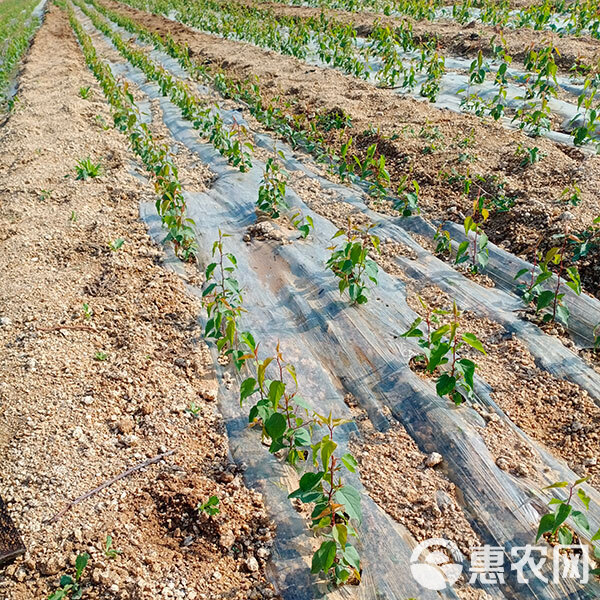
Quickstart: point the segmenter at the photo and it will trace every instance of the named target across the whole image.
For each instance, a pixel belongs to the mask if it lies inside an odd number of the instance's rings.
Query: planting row
[[[69,19],[81,46],[87,63],[99,82],[112,110],[115,127],[128,136],[132,149],[141,160],[152,177],[157,195],[156,210],[168,232],[167,240],[172,242],[179,257],[186,260],[194,256],[196,245],[192,228],[194,224],[185,214],[185,203],[177,173],[167,146],[156,142],[135,103],[126,83],[118,83],[108,66],[98,58],[93,44],[78,22],[71,10],[69,10]],[[84,164],[79,167],[82,178],[86,177],[90,169]],[[62,2],[61,7],[68,8]]]
[[[10,109],[15,101],[12,97],[13,90],[11,86],[18,64],[29,46],[30,41],[41,22],[45,0],[4,0],[0,5],[0,110],[4,109],[7,104]]]
[[[283,358],[277,353],[272,361],[265,365],[252,350],[257,348],[253,336],[238,331],[237,319],[241,314],[241,309],[245,307],[248,311],[245,316],[250,321],[264,321],[255,312],[255,308],[265,303],[269,294],[252,284],[253,273],[256,265],[249,266],[245,259],[238,273],[246,279],[239,284],[235,272],[235,266],[240,260],[237,251],[244,246],[236,239],[231,239],[231,245],[236,248],[236,255],[227,255],[222,243],[222,238],[212,247],[218,260],[209,265],[207,272],[208,284],[204,291],[204,295],[207,308],[210,312],[206,332],[208,337],[213,339],[224,352],[230,354],[235,362],[244,361],[254,365],[255,372],[249,381],[247,377],[242,384],[242,396],[254,392],[259,394],[260,400],[251,414],[251,420],[258,419],[263,427],[268,427],[263,417],[273,419],[271,435],[266,431],[272,445],[274,437],[281,433],[281,417],[274,417],[274,413],[269,411],[274,408],[273,398],[279,396],[277,407],[281,407],[281,402],[286,390],[295,390],[295,385],[290,382],[281,385],[282,379],[274,379],[274,396],[271,398],[271,386],[260,385],[260,380],[264,375],[264,371],[267,367],[276,365],[278,356],[281,368],[285,367]],[[229,224],[232,228],[240,226],[232,224],[236,218],[247,224],[257,203],[273,216],[286,208],[282,204],[282,195],[285,199],[285,187],[282,191],[281,164],[278,169],[272,166],[285,159],[276,155],[271,162],[265,163],[259,178],[256,173],[256,165],[241,178],[230,175],[226,166],[220,165],[217,174],[214,196],[201,195],[197,209],[204,217],[202,223],[202,232],[215,232],[216,222]],[[474,363],[462,355],[464,344],[469,344],[477,350],[481,350],[477,338],[465,332],[458,334],[458,313],[454,310],[449,323],[435,324],[428,332],[417,323],[407,327],[406,340],[412,340],[417,334],[420,339],[420,361],[426,360],[426,370],[435,373],[438,379],[436,385],[438,393],[448,394],[454,399],[462,398],[465,391],[465,383],[469,386],[474,369]],[[358,281],[371,282],[366,285],[373,285],[378,273],[372,262],[371,253],[376,253],[377,242],[371,237],[373,233],[351,229],[332,233],[335,238],[343,238],[343,243],[332,250],[329,258],[326,262],[329,269],[339,280],[339,286],[335,286],[337,290],[349,295],[355,304],[365,304],[368,294],[355,294],[352,299],[351,286],[360,287]],[[299,259],[302,254],[302,269],[310,269],[311,275],[319,288],[323,286],[327,290],[327,297],[320,301],[317,294],[309,294],[323,309],[322,302],[330,303],[332,283],[326,283],[327,279],[313,273],[314,267],[311,256],[312,248],[317,243],[316,238],[321,236],[323,231],[327,231],[327,238],[331,233],[331,225],[327,228],[321,218],[318,223],[314,220],[316,227],[314,235],[315,241],[306,246],[297,249],[295,244],[284,247],[286,260],[291,260],[292,255]],[[321,564],[327,565],[331,559],[331,568],[334,576],[339,570],[342,559],[336,558],[333,551],[334,545],[338,543],[334,537],[326,547],[321,546],[317,554],[315,569]],[[549,532],[554,536],[568,536],[570,530],[566,528],[560,532],[562,523],[555,519],[549,528],[549,520],[547,517],[539,530],[539,535]],[[319,472],[304,481],[299,490],[309,496],[320,493],[318,488],[320,484],[318,480],[316,490],[312,484],[312,479],[319,480]],[[386,277],[380,293],[393,305],[392,296],[398,293],[394,286],[390,286]],[[279,329],[281,323],[278,318],[268,323],[270,342],[286,329]],[[377,316],[379,301],[364,317],[366,321],[379,322],[381,315]],[[292,446],[288,430],[288,437],[282,440],[283,450],[288,449],[294,462],[297,457]],[[251,298],[240,305],[241,299],[239,293],[241,288],[257,291],[250,293]],[[215,158],[214,150],[197,149],[202,157],[210,157],[211,167]],[[561,513],[571,513],[574,509],[570,499],[565,499]],[[181,48],[171,47],[171,53],[181,53],[181,62],[185,64],[187,55]],[[291,392],[289,398],[294,414],[298,414],[294,401],[298,397]],[[300,352],[300,347],[310,348],[310,344],[299,346],[295,339],[296,355]],[[174,128],[184,134],[187,129],[178,123]],[[248,205],[248,195],[250,191],[255,194],[253,202]],[[595,537],[591,526],[587,526],[588,538]],[[406,315],[395,315],[401,323],[406,321]],[[269,305],[269,312],[273,317],[278,311]],[[433,314],[433,318],[446,319],[447,315]],[[303,302],[299,296],[293,295],[293,302]],[[337,318],[347,319],[342,310]],[[206,248],[208,234],[204,233],[204,244]],[[163,111],[167,110],[167,105],[161,102]],[[435,323],[429,315],[427,323]],[[431,359],[435,355],[440,357],[439,361]],[[266,324],[263,322],[261,331],[265,331]],[[239,342],[242,346],[241,351],[236,347]],[[418,399],[412,397],[411,401],[418,403]],[[248,352],[243,351],[244,344],[248,348]],[[229,313],[230,307],[234,307],[233,313]],[[363,325],[363,317],[357,317]],[[237,213],[238,205],[243,212]],[[258,370],[264,366],[262,375]],[[172,115],[166,114],[166,118],[173,118]],[[450,382],[456,384],[450,389]],[[574,515],[582,522],[578,517],[581,511]],[[585,535],[585,525],[581,534]],[[414,348],[414,344],[410,342],[409,346]],[[319,414],[323,414],[323,410],[318,410]],[[303,415],[303,424],[307,423]],[[398,571],[393,574],[398,578]],[[165,47],[173,45],[164,43]],[[260,394],[261,387],[265,389]],[[415,422],[414,427],[420,427]],[[303,453],[305,448],[299,448]],[[289,377],[293,375],[288,371]],[[418,409],[416,405],[412,410]],[[309,402],[309,406],[315,405]],[[308,232],[311,238],[309,227]]]
[[[213,244],[213,254],[218,260],[206,267],[207,284],[203,293],[203,302],[207,312],[205,337],[214,342],[223,356],[231,356],[238,371],[247,363],[253,365],[254,376],[246,378],[240,386],[240,402],[259,396],[250,413],[250,423],[261,421],[264,437],[270,440],[269,452],[283,454],[288,464],[313,463],[315,471],[301,476],[297,490],[290,493],[290,498],[314,505],[311,516],[311,527],[324,539],[312,558],[311,572],[326,574],[335,585],[360,582],[360,557],[349,539],[358,536],[354,524],[358,525],[362,519],[360,497],[356,489],[342,481],[343,469],[356,473],[356,461],[350,453],[336,454],[335,430],[349,421],[317,413],[300,398],[294,365],[286,363],[278,347],[275,357],[259,358],[259,347],[250,332],[238,332],[238,321],[242,311],[242,295],[234,274],[237,263],[235,256],[224,251],[224,235]],[[140,122],[140,114],[125,83],[117,84],[107,64],[98,59],[94,46],[71,10],[64,5],[69,14],[69,19],[83,50],[87,63],[96,76],[113,110],[115,127],[128,135],[133,150],[156,177],[155,182],[163,190],[167,184],[178,204],[165,205],[165,192],[157,201],[156,208],[165,226],[170,230],[166,240],[174,242],[176,251],[184,260],[197,248],[193,237],[188,237],[193,221],[182,217],[185,205],[172,163],[165,146],[157,147],[145,123]],[[176,217],[184,224],[185,236],[174,235],[172,221]],[[261,188],[261,202],[265,203],[265,191],[270,188],[266,185]],[[242,172],[250,167],[245,163]],[[164,180],[170,174],[170,182]]]
[[[163,42],[156,34],[151,35],[132,20],[114,11],[109,11],[97,4],[100,9],[125,28],[149,41],[175,58],[193,75],[213,84],[224,96],[245,102],[253,115],[267,127],[273,130],[296,146],[301,146],[319,158],[329,161],[333,172],[343,180],[364,181],[368,192],[379,202],[392,196],[393,189],[385,157],[378,142],[372,143],[365,153],[353,145],[349,118],[343,114],[325,115],[310,122],[291,116],[279,105],[262,97],[259,85],[235,81],[216,71],[211,73],[206,66],[200,67],[189,59],[187,48],[179,45],[167,36]],[[515,201],[501,192],[491,193],[489,185],[485,180],[468,174],[460,176],[455,174],[466,195],[477,199],[477,206],[472,219],[477,222],[480,230],[484,227],[480,212],[485,209],[486,214],[510,211]],[[595,224],[577,236],[571,235],[559,239],[559,248],[565,243],[561,257],[568,263],[559,269],[576,265],[578,260],[586,259],[595,252],[600,232],[597,219]],[[398,191],[399,198],[393,195],[391,204],[402,216],[419,213],[419,183],[405,179]],[[517,151],[525,168],[544,158],[538,149],[521,147]],[[580,200],[580,191],[576,184],[564,191],[576,206]],[[540,247],[544,249],[544,256],[557,245],[551,245],[550,240],[544,240]],[[443,233],[438,245],[440,253],[444,254],[447,237]],[[472,231],[471,226],[465,221],[468,233]],[[432,153],[436,141],[432,138]],[[384,145],[385,138],[377,136]],[[459,260],[464,260],[465,256],[462,252]],[[531,257],[537,261],[537,252]],[[485,253],[485,243],[481,251]]]
[[[596,142],[598,110],[597,89],[600,81],[591,67],[581,64],[573,71],[574,81],[557,77],[557,54],[551,43],[537,51],[531,50],[527,53],[522,70],[511,68],[512,59],[506,50],[501,37],[492,42],[493,61],[484,60],[482,51],[474,61],[446,58],[438,52],[434,40],[423,42],[415,40],[409,23],[395,29],[376,25],[368,38],[358,38],[354,26],[323,16],[305,19],[281,15],[270,9],[241,5],[236,2],[221,3],[208,0],[191,4],[175,0],[127,0],[130,5],[175,18],[198,29],[227,38],[245,41],[316,64],[332,66],[352,75],[370,80],[382,86],[395,88],[401,93],[414,94],[451,109],[468,111],[479,116],[490,116],[496,120],[509,118],[511,122],[532,136],[549,135],[557,141],[573,143],[578,146]]]
[[[405,15],[419,20],[426,19],[432,21],[443,19],[451,19],[465,25],[474,20],[488,25],[553,31],[560,35],[589,36],[600,40],[600,19],[598,15],[597,4],[592,0],[577,0],[573,3],[562,0],[548,0],[519,9],[511,8],[509,0],[463,0],[459,3],[447,3],[442,0],[435,0],[431,2],[427,0],[274,0],[286,4],[320,7],[354,12],[371,11],[389,15]]]
[[[519,289],[526,304],[533,304],[541,322],[559,321],[568,327],[570,313],[563,285],[578,295],[582,292],[580,275],[575,265],[569,266],[570,251],[584,256],[594,244],[599,232],[597,226],[583,242],[563,236],[561,244],[535,253],[535,265],[530,269],[526,268],[514,273],[515,286]],[[94,2],[96,7],[120,26],[154,44],[156,48],[172,56],[191,74],[209,81],[224,95],[246,102],[257,119],[292,141],[322,152],[322,145],[317,140],[295,135],[287,120],[273,110],[265,110],[257,86],[241,87],[222,75],[211,76],[205,67],[199,67],[190,60],[187,48],[178,45],[173,39],[150,33],[131,20]],[[466,240],[454,244],[449,231],[440,229],[436,235],[437,253],[458,265],[468,263],[473,273],[485,272],[489,258],[488,240],[483,227],[490,213],[483,196],[478,193],[478,199],[474,202],[472,212],[463,222]],[[142,52],[127,46],[113,29],[97,15],[84,8],[97,27],[110,37],[127,59],[134,57],[137,65],[158,82],[167,80],[169,85],[161,84],[161,88],[182,110],[182,115],[199,128],[199,119],[187,107],[201,105],[202,101],[182,82],[165,75],[165,70],[151,62]],[[371,155],[363,162],[356,157],[347,165],[349,143],[341,151],[341,157],[331,156],[331,163],[341,179],[364,183],[372,196],[384,197],[389,193],[386,185],[389,181],[383,156],[375,157],[376,146],[371,147]],[[276,155],[266,163],[258,208],[275,218],[279,215],[285,194],[285,179],[281,176],[280,158]],[[393,203],[398,214],[406,218],[418,212],[419,184],[414,180]],[[228,161],[244,170],[250,167],[252,145],[246,136],[243,150]],[[350,289],[353,300],[364,298],[362,282],[348,280],[344,286]],[[595,325],[584,336],[596,346],[600,343],[599,329]],[[311,225],[298,214],[292,220],[306,236]],[[206,135],[218,149],[214,133]],[[235,133],[246,130],[236,124],[231,131]],[[222,122],[218,121],[219,131],[223,130]],[[172,90],[179,90],[175,97]],[[219,117],[213,113],[213,121]]]

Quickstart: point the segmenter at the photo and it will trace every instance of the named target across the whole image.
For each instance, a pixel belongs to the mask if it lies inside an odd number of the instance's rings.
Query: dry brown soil
[[[151,185],[132,175],[132,157],[121,134],[97,126],[96,116],[111,121],[102,93],[84,62],[64,14],[52,6],[26,61],[20,83],[19,107],[0,131],[0,215],[0,345],[0,492],[29,549],[23,558],[0,571],[0,599],[27,600],[43,598],[56,589],[61,573],[72,573],[75,556],[84,551],[92,555],[84,577],[86,598],[136,599],[177,598],[271,598],[276,595],[263,574],[274,534],[260,495],[246,488],[239,470],[230,463],[224,425],[215,405],[216,384],[208,351],[202,342],[197,318],[200,307],[185,294],[182,280],[161,267],[162,252],[151,242],[137,213],[140,200],[152,201]],[[176,454],[121,481],[72,509],[54,525],[44,522],[74,498],[165,449]],[[101,178],[76,182],[74,164],[88,155],[104,167]],[[213,494],[220,498],[221,513],[215,517],[199,516],[195,506]],[[103,553],[107,534],[120,554],[111,559]],[[91,86],[92,98],[83,101],[78,94],[80,86]],[[110,251],[108,243],[121,238],[125,242],[119,251]],[[205,186],[209,175],[204,168],[194,185]],[[198,407],[197,419],[186,410],[192,402]],[[92,316],[85,318],[84,303]]]

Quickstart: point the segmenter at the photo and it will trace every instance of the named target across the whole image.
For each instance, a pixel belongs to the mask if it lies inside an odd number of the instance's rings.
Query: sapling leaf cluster
[[[289,494],[289,498],[312,506],[311,529],[323,540],[313,556],[311,564],[311,573],[325,575],[333,585],[360,582],[361,570],[360,556],[349,540],[358,536],[357,529],[363,519],[359,492],[344,480],[347,473],[355,473],[358,461],[350,454],[336,455],[338,445],[335,439],[335,430],[349,421],[313,411],[308,402],[300,396],[297,374],[294,366],[285,360],[278,343],[275,356],[260,359],[258,344],[247,343],[249,351],[245,358],[247,365],[252,365],[252,375],[243,381],[240,388],[240,403],[253,398],[256,403],[250,408],[249,423],[261,426],[263,440],[268,444],[270,453],[280,455],[293,467],[303,464],[304,473],[300,478],[298,488]],[[305,470],[311,464],[314,470]]]
[[[314,223],[313,218],[309,215],[303,216],[301,212],[297,212],[290,217],[292,223],[300,233],[302,239],[306,239],[310,233],[311,230],[314,230]]]
[[[474,389],[474,375],[476,367],[476,363],[470,359],[460,356],[462,347],[469,346],[482,353],[486,353],[482,343],[473,333],[460,331],[460,314],[454,301],[452,312],[430,307],[418,296],[420,303],[425,313],[425,317],[419,317],[413,322],[408,330],[401,335],[405,338],[415,338],[423,352],[413,357],[416,364],[422,365],[425,371],[432,375],[437,375],[436,382],[436,392],[441,397],[447,396],[457,405],[462,404],[465,398],[472,398]],[[450,321],[443,323],[444,317],[450,315]]]
[[[262,180],[259,187],[257,205],[258,209],[274,219],[278,218],[283,210],[288,208],[285,198],[286,190],[286,176],[278,160],[278,157],[284,161],[285,157],[282,151],[276,151],[273,156],[268,158],[266,162]]]
[[[335,276],[339,279],[338,286],[341,296],[347,291],[353,304],[365,304],[368,300],[368,281],[377,286],[378,266],[369,256],[371,246],[379,253],[380,242],[378,237],[368,232],[375,226],[371,223],[363,227],[353,224],[349,217],[347,228],[338,230],[332,239],[343,237],[341,244],[328,248],[333,252],[326,264],[326,268],[331,270]]]
[[[591,543],[600,540],[600,529],[593,534],[586,513],[590,507],[591,499],[581,486],[590,477],[583,477],[570,484],[565,481],[560,481],[543,488],[543,490],[568,489],[568,495],[566,499],[555,497],[549,501],[550,512],[542,516],[539,522],[536,537],[536,543],[543,535],[550,543],[555,542],[565,546],[577,543],[575,539],[575,533],[571,526],[569,521],[585,535],[587,534]],[[593,546],[593,555],[596,560],[600,560],[600,548]],[[582,505],[583,510],[576,509],[573,504],[574,498],[578,498]],[[600,569],[590,569],[590,574],[600,575]]]
[[[559,321],[566,326],[570,316],[570,312],[565,300],[565,292],[561,291],[563,283],[577,295],[581,295],[582,289],[580,275],[576,266],[565,267],[565,250],[567,239],[566,234],[562,248],[553,247],[544,253],[535,248],[535,260],[532,268],[523,268],[515,275],[514,280],[518,281],[517,288],[521,292],[525,305],[534,304],[536,314],[541,314],[543,323]],[[557,278],[555,284],[551,281],[553,277]]]
[[[48,596],[48,600],[65,600],[63,599],[77,600],[81,599],[83,594],[83,588],[81,583],[81,579],[84,571],[87,566],[90,557],[87,553],[83,553],[76,556],[75,567],[75,571],[73,575],[66,574],[61,576],[59,583],[60,588]]]
[[[209,497],[206,501],[198,504],[197,509],[200,513],[204,513],[209,516],[214,516],[220,513],[219,502],[220,504],[219,498],[214,495]]]
[[[102,173],[102,167],[100,163],[95,163],[89,158],[82,159],[78,161],[75,168],[76,174],[76,180],[86,180],[89,178],[95,178],[99,177]]]
[[[465,234],[467,239],[460,243],[458,247],[455,259],[455,264],[460,264],[470,261],[472,271],[476,273],[485,269],[489,261],[489,257],[488,238],[482,227],[483,223],[489,218],[489,210],[483,206],[483,199],[480,195],[474,202],[472,215],[465,218],[463,225]]]
[[[122,551],[115,548],[113,542],[112,536],[109,533],[106,537],[104,547],[104,553],[107,558],[111,559],[115,559],[122,554]]]
[[[398,198],[393,207],[400,212],[403,217],[408,217],[420,213],[419,203],[419,196],[420,188],[417,180],[412,180],[412,190],[407,189],[406,181],[403,180],[398,190]]]
[[[224,239],[230,236],[219,230],[219,238],[213,243],[212,254],[217,260],[207,266],[205,272],[206,284],[202,294],[202,302],[207,314],[207,320],[204,333],[206,338],[214,341],[219,351],[225,356],[231,357],[235,366],[239,369],[243,363],[243,352],[240,348],[240,341],[251,337],[249,333],[239,331],[238,324],[239,319],[244,311],[242,290],[235,276],[237,268],[237,258],[231,253],[226,252],[224,246]]]

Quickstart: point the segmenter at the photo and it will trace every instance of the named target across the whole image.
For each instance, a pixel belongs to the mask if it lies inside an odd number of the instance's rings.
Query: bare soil
[[[477,373],[492,387],[491,397],[513,423],[556,456],[560,456],[578,475],[590,477],[590,482],[597,487],[600,482],[600,408],[588,394],[578,386],[558,378],[540,369],[523,343],[495,322],[466,311],[460,316],[461,331],[475,333],[487,351],[485,355],[468,348],[465,355],[477,363]],[[536,473],[544,468],[537,457],[530,452],[522,441],[505,427],[494,413],[477,407],[488,424],[481,432],[499,467],[521,477],[536,479]],[[423,316],[424,311],[416,296],[417,292],[431,308],[452,309],[452,300],[436,286],[428,286],[416,290],[413,282],[407,282],[416,294],[409,298],[410,307]]]
[[[52,6],[26,61],[20,83],[20,105],[0,132],[0,171],[8,175],[0,185],[0,303],[2,360],[0,366],[0,492],[26,542],[28,554],[0,571],[0,599],[9,600],[44,598],[57,588],[60,574],[72,572],[76,554],[86,551],[92,556],[84,576],[86,598],[136,599],[175,598],[273,598],[276,594],[263,575],[274,533],[260,495],[246,488],[239,469],[230,462],[224,424],[216,406],[216,385],[209,352],[203,344],[197,318],[200,306],[186,295],[182,280],[161,267],[162,253],[150,240],[138,213],[139,201],[153,201],[150,185],[132,174],[137,168],[122,136],[97,124],[96,116],[112,121],[101,91],[86,66],[63,12]],[[54,525],[45,522],[73,499],[123,471],[168,449],[176,454],[122,480],[74,508]],[[75,181],[75,162],[89,155],[104,167],[101,178]],[[221,513],[213,517],[197,514],[196,505],[212,495],[219,496]],[[207,170],[195,169],[195,186],[205,186],[211,178]],[[110,559],[103,550],[109,533],[119,554]],[[81,86],[91,86],[92,98],[84,101],[77,93]],[[121,250],[110,251],[109,241],[124,239]],[[197,407],[197,418],[187,410],[192,403]]]

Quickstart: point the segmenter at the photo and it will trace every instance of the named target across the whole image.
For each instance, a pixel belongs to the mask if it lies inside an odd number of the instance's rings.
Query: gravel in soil
[[[150,240],[138,212],[139,201],[153,201],[152,185],[131,174],[134,169],[124,136],[100,125],[112,121],[101,92],[85,63],[63,12],[52,6],[27,58],[20,81],[20,104],[0,132],[0,171],[11,174],[0,183],[0,340],[3,356],[0,366],[0,490],[29,550],[23,558],[0,570],[0,599],[7,600],[42,598],[57,589],[60,574],[72,573],[76,554],[87,551],[91,557],[83,578],[86,598],[273,598],[276,594],[263,574],[275,534],[260,495],[246,488],[240,470],[230,463],[223,421],[216,407],[216,383],[208,350],[202,343],[198,303],[186,295],[182,280],[161,267],[162,253]],[[79,505],[53,525],[44,523],[71,500],[135,465],[170,448],[177,453],[118,482]],[[75,163],[88,155],[103,166],[100,178],[75,181]],[[220,498],[220,513],[210,518],[194,509],[213,494]],[[193,186],[204,190],[211,177],[205,168],[193,170]],[[107,534],[118,552],[112,559],[104,552]],[[93,94],[87,101],[77,95],[81,86],[90,86]],[[124,240],[120,250],[109,250],[109,242]]]
[[[492,387],[492,399],[516,425],[533,439],[542,444],[554,455],[562,458],[576,474],[590,477],[590,483],[598,488],[600,484],[600,409],[587,392],[576,385],[558,378],[538,368],[533,358],[523,343],[497,323],[467,311],[460,316],[461,331],[475,333],[487,351],[485,355],[469,348],[464,355],[476,362],[478,374]],[[527,477],[535,481],[537,470],[546,469],[520,438],[501,423],[498,416],[479,406],[478,410],[488,424],[480,432],[500,468],[520,477]],[[409,305],[418,313],[424,312],[416,296],[417,292],[429,306],[446,310],[451,310],[452,301],[443,291],[433,285],[417,289],[409,298]]]

